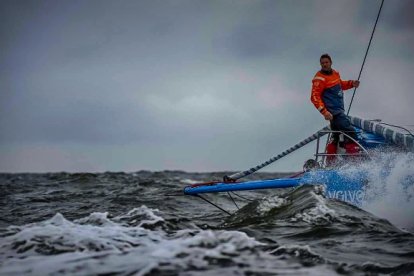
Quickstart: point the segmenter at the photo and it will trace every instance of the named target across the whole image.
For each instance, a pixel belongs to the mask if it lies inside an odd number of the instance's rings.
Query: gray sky
[[[319,56],[327,51],[333,58],[333,67],[341,73],[342,79],[356,79],[358,74],[381,1],[319,1],[199,0],[75,1],[2,0],[0,7],[0,172],[87,171],[123,171],[177,169],[192,171],[243,170],[265,161],[325,126],[326,122],[310,102],[311,79],[319,68]],[[414,93],[411,82],[414,70],[413,46],[414,42],[414,0],[395,0],[385,2],[351,113],[366,119],[380,118],[389,123],[408,125],[414,123]],[[312,144],[282,161],[268,167],[270,171],[300,171],[304,161],[312,156],[316,145]],[[348,107],[352,89],[345,100]]]

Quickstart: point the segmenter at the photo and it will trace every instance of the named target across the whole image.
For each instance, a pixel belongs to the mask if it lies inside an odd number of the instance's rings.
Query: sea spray
[[[408,152],[374,151],[371,154],[371,159],[358,164],[346,165],[340,169],[345,173],[352,174],[362,170],[367,172],[367,183],[365,191],[365,198],[361,207],[366,210],[380,217],[385,218],[400,227],[412,230],[414,229],[414,153]]]

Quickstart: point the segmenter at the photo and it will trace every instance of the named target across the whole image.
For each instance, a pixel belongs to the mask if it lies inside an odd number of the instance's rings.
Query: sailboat
[[[414,152],[414,135],[404,127],[386,124],[378,120],[369,120],[349,115],[349,119],[357,134],[357,139],[352,138],[348,133],[332,130],[328,127],[323,128],[280,154],[259,165],[248,170],[239,172],[229,176],[224,176],[222,181],[218,181],[194,184],[184,187],[184,195],[196,196],[214,205],[224,211],[229,213],[201,195],[203,194],[252,190],[261,189],[279,189],[299,187],[305,185],[319,185],[323,186],[327,197],[344,201],[354,205],[360,206],[367,195],[368,170],[362,168],[351,173],[346,172],[340,168],[343,164],[359,162],[370,159],[372,150]],[[315,140],[317,141],[314,158],[307,160],[304,165],[303,171],[288,178],[283,178],[251,181],[237,182],[241,178],[251,174],[291,153]],[[358,82],[360,78],[384,2],[382,1],[359,74]],[[358,150],[350,152],[341,146],[341,141],[350,140],[357,146]],[[330,141],[332,136],[339,136],[339,147],[335,146],[335,152],[329,150]],[[325,135],[329,135],[325,146],[321,145],[322,139]],[[347,114],[348,116],[355,94],[355,87]]]
[[[370,152],[374,150],[385,151],[409,151],[414,152],[414,135],[408,130],[402,127],[390,127],[378,120],[370,120],[362,119],[358,117],[350,116],[351,123],[354,127],[358,138],[356,141],[346,133],[340,132],[340,140],[346,137],[356,143],[360,147],[360,152],[350,154],[340,150],[336,153],[328,153],[321,145],[323,136],[328,135],[328,142],[331,136],[339,131],[332,131],[327,127],[322,129],[290,148],[260,165],[249,170],[237,173],[233,175],[223,177],[223,181],[192,184],[184,188],[184,194],[201,197],[202,194],[210,193],[231,192],[261,189],[277,189],[297,187],[304,185],[322,185],[325,189],[325,193],[328,198],[335,198],[355,205],[360,206],[366,195],[367,172],[362,169],[351,174],[345,173],[341,170],[341,165],[347,162],[360,162],[370,158]],[[315,155],[314,159],[310,159],[305,162],[303,172],[297,174],[292,177],[284,178],[238,182],[235,180],[246,176],[302,147],[315,140],[317,141]]]

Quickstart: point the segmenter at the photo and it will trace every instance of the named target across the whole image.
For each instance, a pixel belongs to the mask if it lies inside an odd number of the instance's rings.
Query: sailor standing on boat
[[[330,121],[331,129],[337,131],[343,131],[356,140],[357,136],[354,129],[351,124],[349,119],[345,112],[344,106],[343,91],[360,85],[358,80],[350,80],[344,81],[342,80],[338,71],[332,69],[332,58],[327,54],[323,54],[320,59],[321,70],[316,73],[312,81],[311,101],[318,110],[324,117],[325,119]],[[345,139],[345,148],[349,154],[358,150],[356,144],[350,142]],[[338,135],[334,135],[334,143],[329,147],[331,147],[329,151],[336,151],[338,139]]]

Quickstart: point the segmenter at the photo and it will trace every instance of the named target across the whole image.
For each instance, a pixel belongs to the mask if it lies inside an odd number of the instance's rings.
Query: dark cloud
[[[394,2],[387,3],[386,1],[384,4],[384,17],[381,23],[385,24],[395,31],[399,32],[404,31],[408,31],[412,33],[414,32],[414,19],[412,15],[414,10],[414,1],[403,1],[399,0]]]
[[[223,43],[228,53],[240,58],[260,58],[278,55],[283,56],[284,53],[289,50],[288,36],[275,33],[273,22],[269,22],[267,23],[252,25],[247,23],[239,25],[226,39]]]
[[[53,1],[0,1],[0,15],[4,23],[0,27],[1,42],[0,61],[0,153],[13,145],[17,155],[13,167],[7,167],[5,154],[0,168],[19,169],[19,160],[30,155],[32,144],[53,145],[72,157],[80,152],[90,152],[90,160],[109,170],[127,163],[123,155],[132,163],[151,169],[164,169],[172,155],[177,162],[174,168],[194,170],[195,159],[201,160],[197,169],[209,170],[213,168],[236,169],[254,165],[255,160],[271,157],[325,125],[325,121],[309,102],[311,79],[318,68],[319,55],[327,51],[333,56],[335,68],[339,70],[344,78],[355,78],[358,73],[380,1],[191,1],[76,1]],[[410,103],[414,102],[409,83],[413,60],[411,52],[411,18],[407,12],[411,7],[411,1],[385,2],[384,9],[366,66],[354,111],[364,115],[399,120],[413,117]],[[399,112],[389,113],[382,112],[390,101],[394,105],[401,101]],[[76,157],[65,161],[61,168],[79,168]],[[54,169],[60,166],[45,154],[40,159]],[[378,109],[371,108],[373,96],[379,102]],[[302,165],[303,155],[289,163]],[[117,158],[109,158],[115,151]]]

